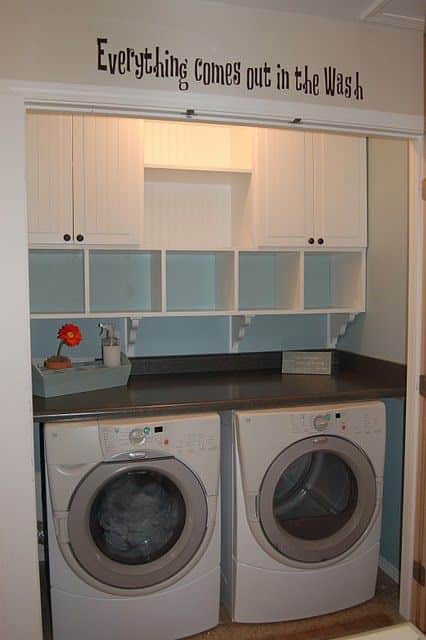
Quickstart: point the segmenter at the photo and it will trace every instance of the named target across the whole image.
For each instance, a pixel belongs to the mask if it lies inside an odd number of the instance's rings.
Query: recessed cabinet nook
[[[332,326],[365,310],[365,255],[367,222],[366,197],[366,137],[287,130],[33,111],[27,115],[27,163],[31,309],[32,317],[117,317],[225,315],[230,317],[231,348],[236,344],[241,327],[257,314],[328,314]]]

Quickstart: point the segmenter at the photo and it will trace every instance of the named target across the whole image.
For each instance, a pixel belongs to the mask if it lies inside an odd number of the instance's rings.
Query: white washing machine
[[[385,408],[382,402],[375,402],[294,408],[279,410],[237,412],[234,416],[225,413],[222,434],[222,516],[222,587],[224,603],[234,622],[269,622],[310,617],[350,607],[374,597],[379,555],[385,444]]]
[[[220,516],[218,495],[220,456],[220,420],[217,414],[158,418],[58,423],[47,424],[45,428],[45,449],[47,472],[49,566],[54,640],[133,640],[140,637],[149,640],[175,640],[215,626],[219,619],[220,555]]]

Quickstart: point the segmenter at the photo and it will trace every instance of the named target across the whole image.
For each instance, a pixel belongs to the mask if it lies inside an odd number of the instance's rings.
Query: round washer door
[[[138,589],[155,585],[173,576],[188,564],[198,549],[206,533],[207,519],[207,504],[204,489],[195,475],[182,463],[173,458],[167,458],[140,462],[102,463],[88,474],[76,489],[71,501],[68,518],[69,545],[77,561],[91,576],[104,584],[123,589]]]
[[[284,556],[292,560],[303,563],[312,563],[328,561],[339,556],[348,550],[359,540],[370,524],[376,508],[376,477],[370,462],[364,452],[348,440],[333,436],[306,438],[288,447],[272,463],[264,476],[259,495],[259,518],[264,533],[270,544]]]

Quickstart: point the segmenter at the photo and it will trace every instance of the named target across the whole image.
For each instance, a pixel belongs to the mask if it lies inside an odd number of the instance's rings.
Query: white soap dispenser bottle
[[[107,367],[113,367],[120,366],[121,362],[120,351],[120,341],[119,337],[115,335],[115,330],[112,325],[99,323],[99,327],[101,328],[102,344],[102,353],[104,365]]]

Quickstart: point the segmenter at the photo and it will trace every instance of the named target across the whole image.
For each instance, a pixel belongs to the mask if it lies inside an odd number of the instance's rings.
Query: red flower
[[[57,336],[60,341],[70,347],[75,347],[80,343],[83,338],[83,336],[78,326],[71,324],[64,324],[59,330]]]

